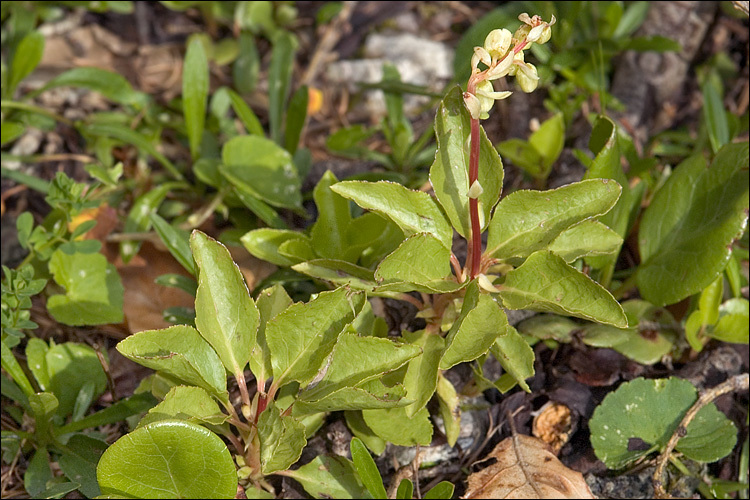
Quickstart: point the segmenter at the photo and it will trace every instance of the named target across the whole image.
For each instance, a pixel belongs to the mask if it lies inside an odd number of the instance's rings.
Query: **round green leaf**
[[[228,449],[219,437],[203,427],[184,421],[165,420],[153,423],[138,429],[116,441],[103,455],[97,467],[97,478],[103,495],[133,498],[234,498],[237,487],[236,469]]]

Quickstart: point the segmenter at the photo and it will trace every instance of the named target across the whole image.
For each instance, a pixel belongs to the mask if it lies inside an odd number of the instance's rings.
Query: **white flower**
[[[508,29],[495,29],[488,34],[484,43],[484,48],[492,58],[493,62],[502,59],[507,53],[510,47],[512,40],[512,35]]]
[[[533,91],[537,88],[539,78],[537,72],[536,68],[533,64],[527,63],[518,65],[518,70],[516,74],[516,78],[520,87],[525,93],[529,93]]]
[[[481,103],[479,99],[473,94],[469,92],[464,92],[463,95],[464,102],[469,112],[472,119],[479,119],[482,113],[481,110]]]

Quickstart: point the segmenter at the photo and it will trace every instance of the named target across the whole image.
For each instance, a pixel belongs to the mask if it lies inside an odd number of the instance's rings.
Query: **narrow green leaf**
[[[497,258],[505,259],[526,257],[538,250],[544,249],[558,237],[563,231],[580,222],[606,213],[616,204],[621,192],[620,185],[608,179],[591,179],[546,191],[517,191],[507,196],[498,204],[489,227],[486,255]]]
[[[245,94],[252,93],[257,84],[260,67],[260,58],[253,34],[242,31],[238,37],[239,54],[232,67],[232,71],[234,86],[240,93]],[[263,135],[262,131],[259,135]]]
[[[254,213],[257,217],[271,228],[278,229],[287,229],[287,224],[280,217],[276,211],[266,203],[248,192],[237,189],[234,193],[246,207]]]
[[[508,325],[505,330],[504,334],[498,337],[490,349],[493,356],[499,361],[505,372],[511,376],[526,392],[531,392],[525,380],[534,375],[534,361],[535,357],[533,349],[529,345],[517,331],[514,327]]]
[[[436,389],[440,363],[445,347],[445,339],[439,335],[423,330],[415,332],[404,332],[403,336],[407,342],[422,349],[423,353],[410,361],[404,379],[404,384],[409,398],[415,401],[404,409],[406,416],[410,418],[423,408],[434,394]]]
[[[21,81],[29,75],[34,70],[41,60],[43,55],[45,43],[44,37],[39,31],[33,30],[24,36],[18,44],[12,59],[8,81],[8,95],[11,95]]]
[[[266,475],[287,469],[298,460],[306,443],[304,425],[292,416],[281,416],[279,409],[272,403],[261,414],[258,421],[258,433],[261,449],[261,471]]]
[[[343,333],[339,338],[333,350],[330,364],[324,376],[312,389],[303,391],[299,395],[299,401],[315,401],[344,387],[353,387],[397,369],[422,352],[419,347],[409,344],[398,344],[390,340],[371,337],[361,337],[355,334]]]
[[[209,74],[208,61],[203,44],[200,39],[194,37],[189,41],[183,66],[182,96],[183,112],[190,146],[191,156],[195,161],[200,154],[200,149],[205,120],[206,108],[209,86]]]
[[[349,291],[343,288],[328,292],[323,292],[306,304],[302,303],[294,304],[266,324],[266,339],[270,350],[275,385],[279,387],[291,381],[298,381],[303,388],[311,381],[333,348],[340,334],[346,325],[350,323],[361,310],[365,300],[364,294]]]
[[[2,347],[2,357],[0,358],[2,362],[2,366],[22,390],[26,396],[30,396],[35,393],[28,378],[10,349],[6,344],[5,340],[3,338],[1,349]]]
[[[329,169],[322,177],[313,191],[313,196],[319,215],[310,232],[312,245],[320,257],[345,260],[344,256],[348,249],[348,229],[352,219],[349,207],[349,201],[331,190],[330,187],[339,181]]]
[[[520,168],[536,178],[545,178],[542,173],[544,170],[544,160],[539,152],[527,141],[517,138],[511,138],[498,144],[497,149],[502,157],[509,161],[514,165]]]
[[[378,380],[371,380],[354,387],[343,387],[313,401],[296,400],[293,410],[293,416],[300,417],[316,413],[345,410],[384,409],[405,406],[411,403],[411,399],[405,399],[406,392],[403,386],[399,384],[389,387]]]
[[[539,129],[532,133],[529,139],[529,145],[540,155],[541,161],[541,170],[534,172],[530,172],[535,178],[542,179],[546,179],[551,171],[552,167],[559,157],[563,149],[565,138],[565,127],[563,113],[558,113],[546,120],[540,125]]]
[[[146,94],[134,90],[128,80],[120,74],[94,67],[80,67],[68,70],[49,81],[40,89],[31,93],[30,97],[34,96],[51,89],[59,87],[70,87],[83,88],[98,92],[108,99],[116,103],[143,108],[148,104],[150,97]]]
[[[724,287],[723,275],[719,275],[717,279],[706,287],[701,293],[699,299],[699,309],[702,315],[704,325],[713,325],[719,320],[719,309],[723,299]]]
[[[404,231],[407,236],[424,232],[432,234],[446,247],[450,247],[452,243],[452,229],[446,217],[437,203],[426,193],[410,190],[398,184],[385,181],[371,183],[360,181],[342,181],[330,187],[333,191],[353,201],[363,208],[376,212],[392,220]]]
[[[623,328],[627,326],[627,319],[621,307],[608,291],[588,277],[567,264],[562,258],[548,251],[538,251],[528,257],[522,266],[509,272],[499,294],[508,309],[526,309],[574,316]]]
[[[413,484],[411,480],[407,479],[402,479],[397,489],[396,495],[396,499],[407,500],[411,500],[413,496]]]
[[[453,492],[455,488],[453,484],[448,481],[442,481],[439,483],[424,494],[423,499],[448,499],[452,498]]]
[[[151,216],[155,214],[163,201],[171,190],[179,186],[179,183],[166,183],[155,187],[141,195],[136,199],[131,208],[126,219],[123,231],[125,233],[139,233],[148,231],[151,227],[152,221]],[[142,244],[142,241],[124,241],[120,243],[120,253],[124,262],[127,263],[137,254]]]
[[[194,328],[183,325],[177,325],[161,330],[142,331],[132,335],[117,344],[117,350],[127,358],[149,368],[158,370],[191,384],[201,387],[222,401],[228,401],[226,389],[226,373],[221,361],[216,353]]]
[[[26,130],[26,126],[20,123],[15,122],[7,120],[3,120],[2,124],[2,128],[0,130],[0,145],[5,145],[13,141],[22,135]]]
[[[105,451],[97,467],[97,478],[103,495],[108,497],[143,498],[234,498],[237,490],[237,477],[235,464],[227,447],[217,435],[198,425],[179,420],[162,420],[137,429],[119,439]]]
[[[56,435],[62,435],[77,432],[84,429],[98,427],[122,421],[131,416],[145,411],[152,407],[156,402],[155,398],[149,393],[139,393],[128,398],[122,399],[110,406],[98,412],[85,417],[78,421],[63,426],[56,429]]]
[[[25,352],[26,356],[27,366],[34,376],[40,389],[43,391],[51,390],[50,378],[47,365],[46,356],[49,346],[46,342],[38,338],[29,338]]]
[[[269,346],[268,348],[265,332],[267,322],[273,319],[281,312],[290,306],[293,302],[282,286],[277,284],[260,292],[256,304],[259,314],[259,325],[255,344],[253,348],[249,362],[251,371],[259,381],[265,381],[271,377],[272,369]]]
[[[182,266],[186,270],[193,276],[196,276],[195,262],[190,250],[189,235],[185,232],[173,226],[166,221],[155,212],[150,214],[149,218],[160,238],[167,248],[170,253]]]
[[[292,259],[279,254],[278,249],[284,243],[291,240],[300,240],[309,241],[309,237],[300,232],[288,230],[265,228],[250,231],[241,237],[240,239],[246,249],[254,256],[280,266],[289,267],[301,261],[297,259]]]
[[[285,148],[290,154],[294,155],[297,150],[301,135],[307,118],[308,97],[308,87],[302,84],[295,92],[290,99],[289,106],[286,113],[285,136]]]
[[[644,1],[638,1],[636,2],[632,2],[625,10],[619,23],[612,36],[613,39],[624,37],[631,35],[642,25],[646,18],[650,6],[650,2]]]
[[[273,40],[273,51],[269,71],[269,109],[270,137],[277,145],[283,145],[282,124],[294,63],[295,53],[298,44],[293,34],[285,30],[279,30]]]
[[[242,98],[237,93],[230,89],[228,91],[233,109],[237,116],[243,124],[248,134],[263,137],[266,135],[260,121],[252,110]]]
[[[375,434],[373,430],[368,427],[363,418],[361,411],[345,411],[344,413],[347,425],[353,434],[355,436],[361,440],[371,451],[377,455],[382,455],[386,447],[386,441]]]
[[[58,408],[58,401],[54,394],[47,392],[41,392],[29,396],[29,406],[35,423],[34,436],[37,445],[44,447],[52,442],[52,431],[54,424],[53,419]]]
[[[440,370],[446,370],[462,362],[471,361],[486,353],[497,338],[504,333],[508,323],[505,313],[497,302],[489,295],[480,293],[479,288],[475,281],[468,286],[463,303],[461,313],[454,323],[446,338],[446,347],[440,362]]]
[[[439,413],[442,418],[445,431],[446,440],[451,447],[455,446],[460,433],[460,428],[461,414],[459,405],[460,401],[455,388],[448,379],[444,377],[442,373],[439,373],[438,382],[436,390],[439,406]]]
[[[376,286],[373,271],[344,261],[329,259],[317,259],[293,265],[292,269],[298,272],[317,278],[328,281],[337,286],[342,285],[347,285],[354,289],[361,290],[371,290]]]
[[[229,140],[222,149],[222,157],[223,163],[220,167],[220,172],[238,189],[246,192],[274,206],[286,208],[295,208],[301,205],[300,187],[301,183],[290,154],[286,151],[266,138],[258,136],[238,136]]]
[[[350,447],[353,463],[364,485],[372,496],[375,499],[387,498],[387,494],[380,474],[375,463],[366,447],[357,437],[351,439]]]
[[[386,257],[378,266],[375,272],[375,279],[380,284],[398,283],[403,282],[428,285],[432,281],[445,279],[451,275],[450,256],[450,249],[432,235],[428,233],[417,233],[404,240],[398,248]]]
[[[705,169],[705,162],[701,156],[693,156],[680,164],[657,193],[642,218],[639,234],[639,248],[642,260],[637,277],[639,290],[645,299],[657,305],[672,304],[703,289],[716,279],[725,267],[731,255],[731,243],[742,235],[748,219],[748,143],[727,144],[715,157],[710,168]]]
[[[456,231],[466,238],[471,232],[468,203],[469,179],[469,167],[471,122],[469,114],[464,103],[461,88],[455,85],[440,104],[435,120],[435,128],[438,145],[438,149],[430,171],[430,177],[436,196]],[[480,152],[478,180],[484,190],[479,198],[483,222],[482,229],[486,228],[493,208],[499,199],[502,188],[503,174],[502,162],[494,147],[480,126]]]
[[[703,115],[708,131],[709,138],[713,152],[718,152],[723,146],[729,142],[730,137],[727,116],[719,89],[709,79],[702,87],[703,101]]]
[[[201,335],[215,350],[225,367],[236,377],[240,378],[254,348],[259,320],[259,314],[239,268],[233,261],[227,248],[198,230],[193,230],[190,243],[198,270],[198,287],[195,304],[196,312],[196,326]]]
[[[336,456],[320,455],[307,464],[295,470],[286,471],[285,475],[292,478],[301,484],[307,493],[317,499],[329,498],[346,499],[367,498],[368,493],[354,467],[353,463],[345,457]]]

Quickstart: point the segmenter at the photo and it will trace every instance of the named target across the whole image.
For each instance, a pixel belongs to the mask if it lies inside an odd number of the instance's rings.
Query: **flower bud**
[[[505,29],[495,29],[488,34],[485,40],[484,45],[485,50],[489,53],[493,60],[497,60],[505,56],[510,47],[512,36],[509,30]]]
[[[468,197],[474,199],[479,198],[479,196],[483,193],[483,189],[481,185],[478,180],[475,180],[473,184],[471,186],[468,192]]]
[[[474,47],[474,51],[475,55],[479,57],[479,60],[489,67],[492,63],[492,59],[490,55],[485,48],[476,46],[478,47]]]
[[[472,119],[479,119],[481,115],[481,103],[479,99],[475,95],[468,92],[464,92],[463,97],[465,105],[469,112]]]
[[[539,78],[537,74],[537,71],[534,65],[529,63],[526,63],[522,65],[518,65],[518,70],[516,76],[519,85],[525,93],[529,93],[533,91],[537,88]]]
[[[497,293],[501,291],[501,290],[495,287],[488,277],[484,274],[478,274],[477,280],[479,287],[488,292],[493,293]]]

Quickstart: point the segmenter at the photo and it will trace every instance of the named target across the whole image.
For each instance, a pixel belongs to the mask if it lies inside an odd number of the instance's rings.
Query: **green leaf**
[[[432,281],[445,279],[451,275],[450,256],[450,249],[432,235],[428,233],[417,233],[404,240],[398,248],[386,257],[378,266],[375,272],[375,279],[380,285],[394,283],[411,283],[421,285],[429,285]]]
[[[362,410],[362,416],[367,426],[378,436],[387,441],[399,446],[429,445],[432,440],[432,425],[429,418],[429,413],[427,409],[423,408],[410,418],[406,414],[406,409],[402,407],[388,409]]]
[[[193,36],[188,44],[183,67],[182,100],[184,119],[190,146],[191,156],[195,161],[200,154],[200,148],[204,127],[206,111],[206,106],[209,88],[209,74],[208,61],[203,44],[199,38]]]
[[[123,231],[125,233],[139,233],[148,231],[151,227],[152,221],[151,216],[155,214],[170,190],[180,185],[177,183],[166,183],[155,187],[138,197],[131,208],[128,214]],[[123,260],[126,264],[137,254],[142,244],[142,241],[124,241],[120,243],[120,252]]]
[[[54,318],[61,323],[75,326],[119,323],[123,321],[123,295],[124,291],[117,269],[100,253],[84,253],[67,246],[61,246],[53,253],[48,265],[56,283],[65,288],[66,294],[51,295],[47,302],[47,309]]]
[[[506,160],[510,160],[513,165],[517,166],[535,177],[544,178],[538,173],[543,172],[544,168],[543,164],[544,160],[539,152],[528,142],[522,139],[516,138],[511,138],[498,144],[497,149]]]
[[[460,86],[454,86],[440,104],[435,120],[435,128],[438,145],[438,149],[430,171],[430,180],[438,200],[444,209],[452,225],[458,233],[465,237],[471,234],[471,227],[469,219],[469,170],[471,119],[464,103],[462,92]],[[480,151],[478,180],[484,191],[478,198],[482,212],[482,230],[486,227],[491,215],[491,211],[499,199],[502,188],[503,174],[502,162],[495,149],[480,126]]]
[[[12,95],[18,84],[34,70],[41,60],[44,52],[45,40],[43,35],[38,31],[34,30],[25,35],[20,41],[17,46],[11,63],[8,84],[8,95]]]
[[[56,87],[70,87],[83,88],[97,92],[113,102],[125,105],[131,105],[142,109],[148,104],[150,97],[145,93],[134,91],[127,79],[120,74],[94,67],[81,67],[68,70],[49,81],[39,91],[31,92],[33,96]]]
[[[228,93],[234,112],[243,124],[248,134],[264,137],[265,133],[260,121],[252,110],[242,98],[237,93],[230,89],[229,88]]]
[[[286,30],[279,30],[273,40],[273,50],[269,69],[268,84],[270,135],[271,139],[278,145],[282,145],[282,122],[294,65],[295,53],[298,43],[294,35]]]
[[[285,148],[290,154],[294,155],[297,150],[300,138],[307,116],[308,98],[309,98],[307,85],[301,85],[292,96],[286,113],[285,134]]]
[[[437,203],[427,194],[423,192],[410,190],[398,184],[385,181],[371,183],[360,181],[342,181],[330,187],[333,191],[353,201],[363,208],[376,212],[394,221],[408,236],[413,234],[426,232],[432,234],[445,246],[450,248],[452,241],[452,229],[446,217]]]
[[[385,386],[380,380],[372,380],[362,383],[356,387],[342,387],[313,401],[296,400],[292,416],[300,417],[317,413],[334,411],[391,408],[411,404],[411,399],[405,399],[406,391],[402,385],[397,384],[392,387]]]
[[[2,367],[13,379],[27,397],[35,393],[35,392],[29,380],[18,361],[4,340],[0,342],[2,350],[1,360],[2,362]]]
[[[328,281],[336,286],[341,285],[347,285],[354,289],[363,290],[371,290],[376,286],[373,271],[345,261],[328,259],[317,259],[293,265],[292,269],[298,272],[317,278]]]
[[[365,300],[364,294],[352,292],[342,288],[329,292],[323,292],[307,304],[301,303],[292,305],[267,323],[265,333],[270,352],[275,385],[279,387],[291,381],[298,381],[303,388],[311,381],[333,348],[340,334],[361,310]]]
[[[47,366],[46,356],[49,346],[46,342],[38,338],[29,338],[25,352],[26,356],[27,366],[34,376],[38,384],[39,388],[43,391],[51,390],[50,378]]]
[[[227,420],[228,416],[222,412],[213,398],[204,390],[198,387],[190,386],[176,386],[171,388],[162,402],[149,410],[148,414],[144,416],[138,424],[138,428],[156,421],[175,419],[185,420],[200,425],[210,424],[215,425],[220,425]]]
[[[281,416],[279,410],[274,404],[270,404],[260,415],[258,422],[258,434],[260,441],[260,447],[261,469],[264,475],[287,469],[299,459],[306,442],[304,425],[292,416]]]
[[[198,287],[195,304],[196,312],[196,326],[201,335],[215,350],[225,367],[239,379],[250,358],[255,342],[259,319],[259,313],[252,299],[239,267],[234,263],[227,248],[198,230],[193,230],[190,243],[195,261],[199,269],[198,280]]]
[[[67,447],[70,451],[62,454],[58,459],[58,463],[65,476],[72,481],[80,484],[79,491],[88,498],[94,498],[101,494],[96,477],[96,466],[103,453],[109,445],[104,441],[81,434],[75,434],[68,440]]]
[[[404,331],[403,336],[406,341],[422,349],[423,353],[410,361],[403,382],[409,398],[415,402],[406,407],[406,416],[411,418],[419,411],[424,408],[435,392],[437,385],[440,361],[445,349],[445,339],[439,335],[425,330],[414,332]]]
[[[442,481],[439,483],[424,494],[423,499],[448,499],[452,498],[453,493],[455,486],[448,481]]]
[[[163,372],[191,384],[201,387],[222,401],[228,401],[226,389],[226,373],[221,361],[216,353],[194,328],[183,325],[177,325],[161,330],[142,331],[132,335],[117,344],[117,350],[129,359],[149,368]]]
[[[196,274],[195,263],[190,251],[189,236],[183,231],[173,226],[155,213],[150,213],[150,219],[158,235],[167,248],[170,253],[182,266],[186,270],[194,277]]]
[[[85,417],[78,421],[72,422],[64,426],[57,428],[57,434],[61,435],[79,431],[84,429],[102,426],[122,421],[131,416],[145,411],[152,407],[156,402],[155,398],[149,393],[139,393],[128,398],[122,399],[110,406],[98,412]]]
[[[13,141],[22,135],[26,130],[26,126],[21,123],[13,122],[14,121],[3,120],[2,124],[2,128],[0,130],[0,145],[5,145]]]
[[[725,342],[740,343],[747,344],[748,342],[750,319],[750,307],[747,300],[742,298],[733,298],[724,303],[719,309],[720,317],[715,327],[708,334],[712,337]]]
[[[500,363],[504,370],[508,374],[527,392],[531,392],[525,380],[534,375],[534,351],[513,326],[508,325],[505,329],[505,333],[497,338],[497,339],[490,349],[491,353]]]
[[[280,266],[289,267],[300,262],[300,260],[290,258],[279,254],[278,249],[284,243],[291,240],[302,240],[306,242],[310,241],[309,237],[300,232],[289,230],[265,228],[250,231],[241,237],[240,239],[246,249],[254,256]]]
[[[590,346],[611,348],[619,352],[627,357],[645,365],[651,365],[658,362],[672,350],[676,337],[673,331],[674,319],[668,311],[662,308],[654,306],[646,301],[636,299],[625,302],[621,305],[628,318],[629,328],[617,328],[607,325],[588,325],[583,328],[583,342]]]
[[[288,295],[283,287],[277,284],[260,292],[256,304],[259,314],[259,322],[255,345],[253,348],[249,362],[251,371],[255,376],[257,380],[264,381],[271,377],[272,369],[269,348],[266,339],[265,331],[267,322],[274,318],[293,303],[292,299]]]
[[[274,206],[285,208],[296,208],[301,206],[301,200],[300,189],[301,183],[290,154],[273,142],[263,137],[257,136],[237,136],[225,143],[222,149],[222,157],[223,163],[220,167],[220,171],[238,190],[246,192]]]
[[[54,393],[59,402],[58,415],[66,416],[72,413],[79,392],[87,382],[94,382],[94,394],[97,398],[107,389],[107,378],[95,350],[85,344],[70,342],[54,345],[45,352],[45,361],[49,382],[49,390]]]
[[[35,441],[38,446],[44,447],[51,443],[52,439],[53,418],[58,408],[58,401],[54,394],[46,392],[29,395],[29,405],[34,421],[35,426],[34,433]]]
[[[538,314],[523,321],[517,325],[518,330],[521,334],[535,337],[542,340],[552,339],[560,342],[567,343],[571,342],[572,338],[572,333],[581,327],[578,323],[566,317],[549,314]]]
[[[460,401],[455,388],[448,379],[444,377],[440,372],[436,390],[439,406],[439,413],[442,419],[445,430],[445,435],[449,446],[454,447],[460,433],[460,428],[461,414],[459,405]]]
[[[333,350],[330,364],[323,378],[311,389],[303,391],[299,394],[299,401],[316,401],[344,387],[354,387],[387,373],[397,369],[423,352],[419,347],[409,344],[398,344],[390,340],[371,337],[361,337],[355,334],[343,333],[339,337]]]
[[[413,496],[413,484],[411,480],[403,478],[400,482],[397,489],[396,495],[395,499],[406,500],[411,500]]]
[[[344,413],[347,425],[353,434],[355,436],[361,440],[374,453],[378,455],[382,455],[386,448],[386,442],[378,436],[368,427],[363,418],[361,411],[345,411]]]
[[[648,380],[641,378],[623,384],[615,391],[607,395],[602,403],[595,411],[589,423],[592,444],[596,454],[609,468],[619,469],[650,453],[664,448],[687,411],[697,399],[696,389],[690,382],[673,377],[668,379]],[[734,445],[736,431],[730,432],[724,416],[717,413],[714,404],[702,408],[688,429],[688,433],[678,444],[677,450],[682,451],[680,445],[687,439],[686,449],[700,459],[705,457],[712,458],[722,453],[729,453]],[[630,449],[629,440],[639,438],[651,447],[644,449]],[[708,435],[713,442],[709,444]]]
[[[592,179],[545,191],[532,191],[522,190],[511,193],[498,204],[489,227],[486,255],[500,259],[523,258],[538,250],[546,248],[563,232],[577,223],[606,213],[616,204],[622,189],[617,183],[607,179]]]
[[[719,320],[719,309],[722,301],[724,290],[724,286],[723,275],[720,275],[714,282],[709,285],[701,292],[699,300],[699,309],[702,315],[702,323],[706,325],[713,325]]]
[[[613,39],[626,37],[631,35],[642,25],[646,18],[650,7],[650,2],[644,1],[638,1],[630,4],[625,10],[612,36]]]
[[[475,280],[471,282],[466,291],[460,315],[455,321],[446,338],[446,347],[440,362],[440,370],[446,370],[462,362],[471,361],[486,353],[499,335],[503,334],[508,324],[506,315],[500,306],[491,296],[481,293]]]
[[[702,86],[703,102],[703,117],[707,127],[709,139],[714,152],[718,152],[730,140],[729,125],[720,90],[719,88],[708,79]]]
[[[696,416],[687,427],[687,435],[678,442],[676,449],[690,459],[700,462],[708,463],[715,462],[729,455],[734,448],[737,438],[737,430],[733,422],[726,417],[713,403],[700,410]]]
[[[317,499],[328,498],[347,499],[366,498],[368,493],[354,467],[353,463],[345,457],[320,455],[307,464],[295,470],[286,471],[285,475],[292,478],[301,484],[307,493]]]
[[[551,252],[539,251],[528,257],[524,264],[508,273],[499,293],[505,306],[510,309],[529,309],[542,312],[550,312],[578,317],[623,328],[627,326],[627,319],[621,307],[608,291],[585,275],[566,264],[564,260]]]
[[[657,305],[673,304],[703,289],[716,279],[725,267],[731,255],[731,243],[742,235],[748,216],[748,172],[747,168],[748,146],[746,142],[726,145],[715,157],[710,168],[705,169],[705,162],[701,156],[691,157],[680,164],[657,193],[642,218],[639,234],[639,246],[642,262],[638,270],[637,281],[640,292],[645,299]]]
[[[217,435],[202,427],[185,421],[175,420],[163,420],[140,428],[120,438],[105,451],[97,467],[97,479],[104,496],[134,498],[234,498],[237,490],[237,478],[235,464],[227,447]]]
[[[378,499],[388,497],[380,474],[375,463],[366,447],[358,438],[354,437],[351,441],[350,446],[353,464],[362,482],[372,497]]]
[[[46,447],[41,447],[35,451],[28,464],[27,469],[24,475],[24,488],[31,497],[40,497],[42,493],[46,490],[47,484],[54,477],[50,468],[50,458]]]
[[[548,245],[547,249],[562,257],[567,263],[571,263],[580,258],[586,256],[611,255],[617,253],[622,246],[623,240],[620,235],[602,223],[595,220],[586,220],[571,227],[564,231]]]
[[[538,164],[539,170],[526,170],[534,177],[540,179],[546,179],[550,172],[552,167],[559,157],[563,149],[565,137],[565,127],[563,113],[557,113],[542,123],[538,130],[532,133],[529,139],[529,144],[540,155],[541,163]]]
[[[348,239],[348,228],[352,219],[349,207],[349,201],[332,191],[330,187],[339,181],[334,174],[328,169],[314,188],[313,195],[319,215],[310,232],[312,245],[318,255],[325,258],[348,260],[344,257],[347,252],[349,244]]]
[[[247,94],[252,93],[257,84],[260,67],[260,58],[254,37],[249,33],[242,31],[238,38],[239,54],[232,67],[232,71],[234,87],[242,94]],[[254,134],[256,133],[248,128],[249,133]],[[263,135],[262,128],[261,131],[258,135]]]

